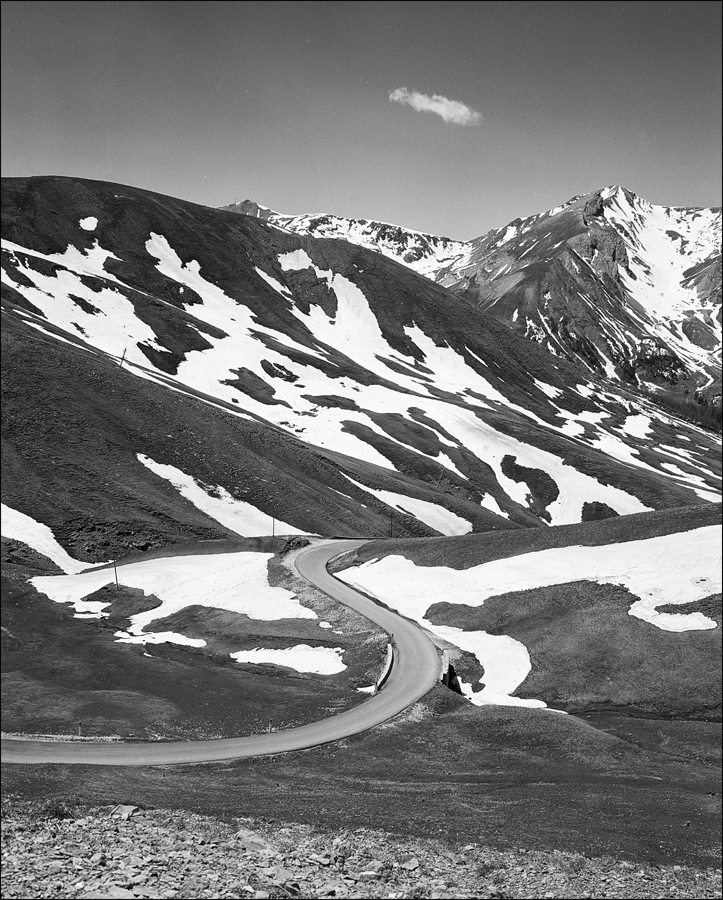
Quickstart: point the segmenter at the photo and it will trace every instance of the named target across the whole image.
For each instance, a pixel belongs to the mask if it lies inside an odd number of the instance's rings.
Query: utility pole
[[[393,509],[390,509],[390,530],[389,537],[391,538],[393,535]]]
[[[275,519],[276,518],[272,517],[272,536],[275,536]]]
[[[116,590],[119,590],[119,585],[117,571],[116,561],[114,558],[113,562],[114,572],[115,576]]]
[[[124,349],[121,359],[119,363],[119,367],[122,367],[126,354],[127,350],[127,345]]]

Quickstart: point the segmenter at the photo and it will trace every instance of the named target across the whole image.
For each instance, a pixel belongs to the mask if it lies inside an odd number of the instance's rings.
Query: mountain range
[[[303,234],[258,209],[255,216],[210,208],[127,186],[62,177],[4,179],[2,253],[4,433],[3,494],[7,505],[50,526],[61,543],[81,560],[101,561],[135,547],[155,547],[173,541],[258,533],[427,536],[566,524],[618,515],[720,501],[720,442],[717,436],[666,413],[619,378],[613,382],[550,342],[547,349],[516,331],[470,296],[474,253],[456,257],[453,242],[388,231],[384,253],[307,226]],[[558,234],[561,250],[534,284],[551,293],[564,283],[565,263],[585,256],[560,230],[584,219],[602,235],[612,234],[610,222],[628,194],[619,191],[576,200],[557,211],[520,224],[507,240],[485,237],[496,254],[515,254],[540,232]],[[589,277],[626,297],[626,279],[604,268],[623,253],[601,237]],[[515,261],[510,272],[489,279],[501,293],[493,305],[514,317],[504,297],[522,296],[531,270]],[[388,257],[404,244],[418,270],[433,258],[442,266],[434,279]],[[694,215],[685,213],[677,225],[692,247]],[[690,261],[700,260],[699,285],[708,284],[707,256],[691,250]],[[714,230],[714,214],[701,212],[699,235]],[[619,317],[614,330],[627,334]]]
[[[374,221],[347,219],[325,214],[291,216],[277,213],[248,200],[222,208],[257,217],[296,234],[342,239],[377,251],[446,287],[549,352],[620,383],[641,387],[654,393],[691,395],[700,401],[721,402],[721,208],[678,208],[653,205],[625,188],[612,186],[573,198],[549,211],[516,220],[465,243]]]

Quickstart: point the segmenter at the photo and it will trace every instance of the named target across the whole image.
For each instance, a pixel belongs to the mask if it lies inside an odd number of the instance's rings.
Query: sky
[[[2,0],[2,176],[66,175],[124,183],[215,207],[249,198],[283,213],[326,213],[385,221],[463,241],[606,185],[619,184],[653,203],[674,206],[721,206],[721,4],[717,2],[375,2],[111,2],[18,2]]]

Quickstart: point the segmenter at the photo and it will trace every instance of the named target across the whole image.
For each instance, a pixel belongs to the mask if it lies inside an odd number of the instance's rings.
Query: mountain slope
[[[3,205],[3,296],[7,370],[3,484],[8,505],[58,529],[60,542],[75,541],[88,559],[101,561],[126,541],[112,527],[119,507],[140,542],[156,545],[181,536],[226,536],[245,515],[262,513],[291,530],[323,534],[420,536],[557,524],[720,499],[719,443],[713,436],[662,413],[631,395],[605,389],[446,290],[382,255],[342,241],[293,235],[257,218],[214,210],[129,187],[75,179],[48,177],[5,181]],[[101,540],[89,539],[99,521]]]
[[[430,540],[370,542],[333,562],[338,577],[418,622],[449,647],[462,692],[476,705],[550,706],[570,712],[633,707],[641,716],[721,719],[719,666],[721,635],[721,506],[705,505],[543,530],[520,530],[511,535],[471,535]]]
[[[294,233],[340,238],[383,253],[456,292],[525,337],[608,378],[666,393],[688,393],[712,400],[720,396],[721,336],[721,210],[656,206],[620,187],[610,187],[571,199],[555,209],[512,222],[468,242],[451,241],[393,226],[326,215],[286,216],[261,207],[249,200],[223,208],[258,217]]]

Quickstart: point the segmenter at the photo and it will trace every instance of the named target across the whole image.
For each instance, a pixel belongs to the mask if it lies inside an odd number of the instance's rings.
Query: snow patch
[[[307,532],[300,530],[261,511],[249,503],[236,499],[222,486],[202,487],[193,477],[170,465],[159,464],[143,454],[136,454],[139,461],[157,475],[167,481],[197,508],[237,534],[246,537],[275,534],[306,534]]]
[[[406,514],[418,519],[445,536],[466,534],[472,531],[472,524],[468,521],[438,504],[394,492],[373,488],[363,485],[344,475],[349,480],[362,490],[372,494],[389,506],[393,507]]]
[[[133,303],[116,288],[90,286],[82,280],[84,275],[111,281],[118,281],[102,268],[106,257],[119,258],[99,248],[97,244],[84,255],[73,246],[63,254],[44,255],[35,253],[29,253],[60,265],[52,274],[45,274],[18,261],[17,269],[31,284],[16,283],[2,270],[2,280],[16,289],[44,315],[48,322],[65,331],[108,353],[119,357],[126,347],[128,362],[147,364],[148,360],[136,345],[141,342],[156,349],[163,349],[157,342],[154,330],[136,317]],[[85,310],[72,298],[78,298],[89,305]],[[13,244],[14,249],[26,255],[30,252]]]
[[[650,436],[652,432],[652,423],[651,418],[643,414],[628,415],[619,429],[625,434],[640,439],[644,439]]]
[[[539,380],[533,379],[536,386],[549,397],[554,399],[560,396],[563,392],[562,390]]]
[[[132,635],[128,632],[124,631],[117,631],[114,635],[119,643],[138,644],[145,646],[147,644],[153,644],[170,643],[194,647],[201,647],[206,646],[206,641],[202,639],[196,639],[190,638],[175,632],[157,632],[145,633],[138,635]]]
[[[254,268],[258,275],[272,287],[278,293],[286,297],[291,297],[291,293],[288,288],[276,279],[269,275],[259,268],[255,266]]]
[[[300,644],[288,648],[280,649],[257,648],[247,651],[240,651],[228,654],[239,663],[251,663],[260,664],[269,663],[294,669],[300,672],[328,675],[337,674],[347,668],[342,661],[343,648],[314,647],[304,644]]]
[[[59,543],[49,527],[18,511],[2,504],[1,509],[2,514],[0,521],[2,536],[25,544],[43,556],[51,560],[67,574],[76,574],[95,565],[105,565],[83,562],[72,558]]]
[[[505,512],[499,505],[496,499],[490,494],[486,494],[481,501],[481,506],[502,517],[509,519],[509,513]]]

